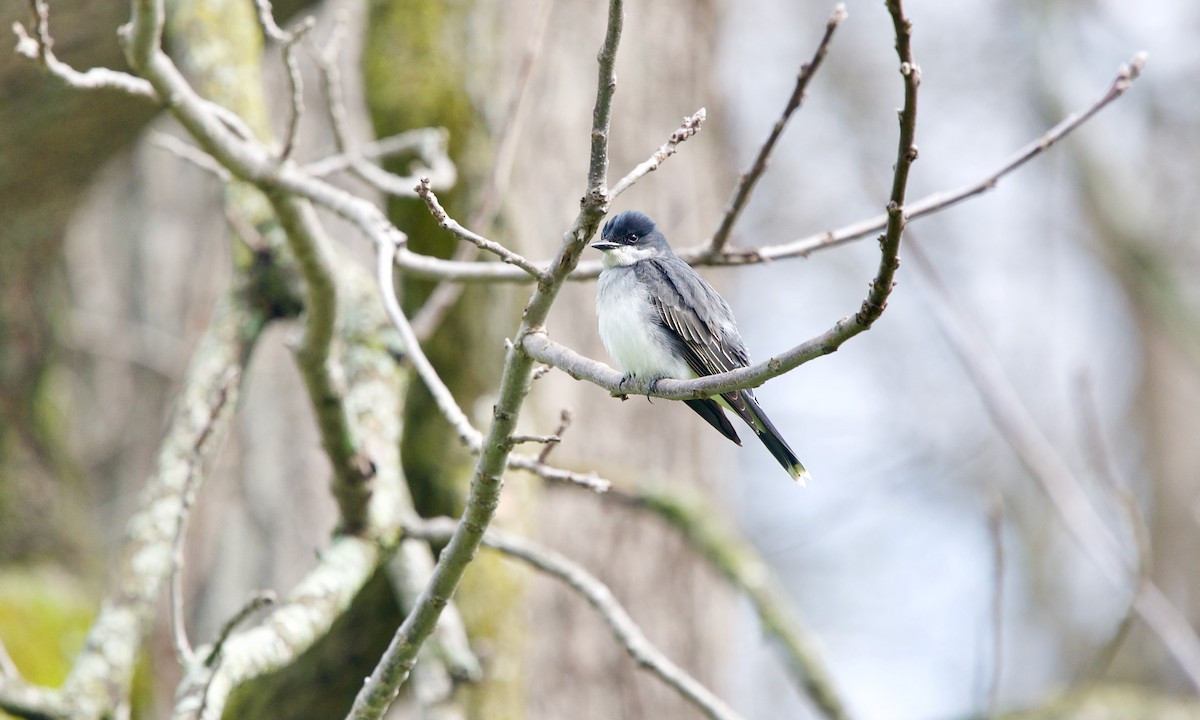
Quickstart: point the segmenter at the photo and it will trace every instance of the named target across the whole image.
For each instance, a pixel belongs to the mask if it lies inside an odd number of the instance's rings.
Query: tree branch
[[[1143,577],[1136,563],[1128,558],[1119,539],[1107,525],[1078,478],[1050,440],[1040,430],[980,332],[961,309],[924,255],[915,250],[916,265],[936,298],[929,305],[943,334],[970,377],[989,415],[1018,458],[1042,488],[1067,529],[1109,582],[1119,588],[1132,581],[1135,585],[1133,606],[1140,617],[1159,639],[1196,690],[1200,690],[1200,637],[1184,615],[1149,578]]]
[[[28,0],[32,16],[32,34],[19,22],[14,22],[12,28],[18,39],[16,50],[18,54],[40,63],[52,74],[74,88],[87,90],[102,89],[111,89],[152,101],[159,100],[150,83],[133,75],[105,68],[94,68],[81,72],[57,59],[53,51],[53,39],[49,30],[49,6],[46,0]]]
[[[880,239],[881,255],[878,270],[860,310],[855,316],[841,319],[826,332],[764,362],[732,371],[685,381],[671,379],[630,381],[601,363],[584,357],[553,341],[541,329],[522,338],[522,348],[538,361],[558,367],[577,379],[585,379],[607,389],[615,395],[642,394],[673,399],[695,399],[757,386],[769,379],[783,374],[814,358],[834,352],[845,342],[868,329],[882,313],[893,286],[894,273],[899,264],[898,251],[906,219],[903,208],[909,171],[917,156],[914,142],[919,71],[911,53],[911,24],[904,16],[899,0],[889,0],[887,6],[892,16],[905,94],[904,105],[900,112],[899,149],[894,167],[893,184],[888,206],[886,232]]]
[[[483,534],[482,544],[528,565],[559,580],[578,593],[598,612],[613,635],[633,660],[643,669],[653,674],[707,717],[717,720],[736,720],[740,717],[728,705],[663,654],[645,635],[640,628],[613,596],[608,586],[583,568],[560,554],[515,536],[492,529]],[[443,543],[456,532],[457,525],[450,517],[404,524],[405,535]]]
[[[622,193],[645,175],[656,170],[664,161],[675,153],[679,145],[697,133],[706,118],[706,108],[700,108],[696,113],[683,119],[681,126],[673,132],[666,142],[645,161],[641,163],[615,185],[610,192],[610,201]]]
[[[128,521],[121,564],[111,596],[104,602],[61,692],[78,717],[100,717],[113,709],[112,703],[126,702],[134,664],[155,613],[159,596],[172,571],[173,543],[189,484],[196,488],[203,477],[199,462],[225,433],[232,415],[246,362],[266,320],[255,309],[242,304],[243,288],[235,285],[219,303],[188,370],[170,429],[160,448],[155,472],[142,491],[138,512]]]
[[[329,457],[336,480],[335,495],[339,502],[343,527],[347,532],[357,532],[367,528],[368,482],[376,471],[371,459],[362,453],[351,430],[341,392],[335,385],[332,373],[330,353],[338,314],[338,292],[333,265],[335,261],[331,244],[310,204],[285,193],[272,192],[268,197],[289,240],[289,245],[297,260],[307,286],[305,331],[303,342],[295,355],[313,405],[324,449]]]
[[[421,177],[414,190],[422,200],[433,217],[441,227],[481,249],[497,256],[504,262],[520,268],[530,275],[533,280],[539,281],[544,279],[543,271],[518,254],[497,243],[467,229],[451,218],[441,205],[432,188],[429,178]]]
[[[709,244],[708,254],[713,256],[720,255],[725,249],[733,227],[749,199],[758,181],[767,169],[768,161],[791,116],[802,104],[808,86],[825,57],[837,27],[848,16],[844,4],[839,3],[829,17],[823,37],[809,62],[801,66],[793,91],[785,107],[748,170],[742,174],[728,202],[721,221]]]
[[[614,488],[604,496],[623,505],[653,514],[676,529],[696,552],[752,603],[764,630],[778,641],[792,679],[825,717],[831,720],[847,720],[849,716],[825,665],[814,648],[814,643],[803,626],[795,620],[784,591],[779,588],[766,564],[750,544],[724,525],[721,513],[695,497],[685,497],[663,490],[630,490]]]
[[[593,123],[588,185],[580,211],[545,279],[540,282],[527,305],[513,344],[508,348],[491,424],[475,468],[463,516],[440,557],[429,584],[393,638],[385,654],[355,700],[349,716],[353,720],[381,717],[414,664],[417,652],[432,631],[445,604],[449,601],[474,555],[495,512],[510,451],[509,443],[530,385],[532,359],[520,349],[523,337],[541,328],[553,302],[571,270],[575,267],[587,242],[595,232],[607,208],[607,170],[609,119],[615,83],[613,68],[623,20],[623,0],[610,0],[607,33],[599,55],[599,77]]]

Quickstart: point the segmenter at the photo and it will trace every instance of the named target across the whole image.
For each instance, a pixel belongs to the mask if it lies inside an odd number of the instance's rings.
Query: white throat
[[[640,261],[657,255],[657,249],[651,246],[623,246],[604,251],[602,260],[604,268],[621,267],[628,267]]]

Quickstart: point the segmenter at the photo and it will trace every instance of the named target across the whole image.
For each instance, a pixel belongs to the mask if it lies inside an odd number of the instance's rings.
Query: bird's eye
[[[625,238],[625,242],[628,244],[632,244],[636,243],[638,239],[638,235],[635,233],[629,233]]]

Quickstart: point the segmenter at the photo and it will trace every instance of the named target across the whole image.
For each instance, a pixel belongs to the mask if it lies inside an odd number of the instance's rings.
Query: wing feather
[[[690,368],[699,376],[711,375],[747,366],[749,359],[744,344],[736,329],[731,309],[721,296],[688,265],[676,257],[651,259],[637,263],[635,269],[641,282],[651,290],[650,299],[658,314],[660,323],[685,357]],[[742,418],[753,425],[745,400],[740,391],[721,395],[729,407]],[[680,267],[669,267],[668,263],[677,263]]]

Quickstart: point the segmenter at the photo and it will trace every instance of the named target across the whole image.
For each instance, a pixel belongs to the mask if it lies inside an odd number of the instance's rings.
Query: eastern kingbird
[[[749,364],[749,358],[730,308],[717,291],[671,250],[666,239],[649,217],[639,211],[625,211],[607,221],[600,239],[590,245],[604,253],[603,270],[599,278],[596,304],[601,338],[609,354],[629,377],[690,379],[729,371]],[[730,409],[747,423],[788,473],[803,486],[810,476],[760,407],[749,389],[684,402],[736,445],[742,443],[722,407]]]

